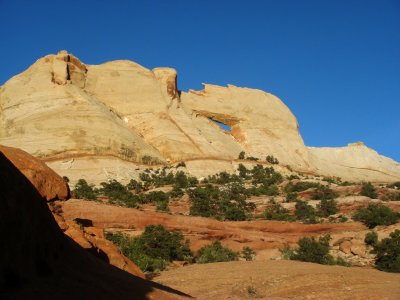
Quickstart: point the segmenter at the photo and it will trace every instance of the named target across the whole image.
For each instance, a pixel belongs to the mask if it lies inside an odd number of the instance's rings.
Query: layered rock
[[[369,148],[360,142],[350,144],[346,147],[339,147],[335,148],[329,147],[318,148],[314,147],[309,147],[310,159],[310,163],[316,168],[316,172],[328,176],[338,176],[343,179],[350,180],[355,179],[369,181],[376,181],[378,177],[379,180],[388,182],[393,181],[398,181],[400,178],[400,164],[389,158],[380,155],[374,150]]]
[[[371,151],[306,148],[299,132],[296,118],[280,99],[263,91],[232,86],[224,87],[206,84],[201,91],[182,92],[178,90],[176,70],[169,68],[157,68],[150,70],[130,61],[122,60],[109,62],[99,65],[85,65],[70,53],[62,51],[56,55],[49,55],[39,60],[27,70],[9,80],[0,90],[0,143],[21,148],[34,155],[53,162],[52,166],[61,174],[66,162],[78,157],[88,159],[93,175],[105,180],[110,178],[108,173],[115,173],[128,180],[138,164],[162,164],[181,161],[205,161],[204,166],[209,160],[233,162],[241,151],[264,160],[267,155],[272,155],[285,165],[297,171],[340,177],[347,180],[400,181],[400,165]],[[112,162],[99,163],[109,159],[136,163],[122,169],[108,166]],[[229,126],[231,130],[224,130],[216,122]],[[72,163],[69,170],[74,168]]]

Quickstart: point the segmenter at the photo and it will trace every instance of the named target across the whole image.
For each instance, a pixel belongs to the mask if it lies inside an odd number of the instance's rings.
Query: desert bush
[[[248,219],[248,213],[255,208],[254,204],[246,201],[246,190],[240,185],[234,184],[226,185],[222,191],[216,187],[209,184],[204,187],[198,187],[187,191],[191,202],[190,213],[192,215],[207,217],[211,217],[223,220],[234,220],[236,221]]]
[[[288,202],[295,202],[299,199],[296,197],[298,197],[297,193],[293,192],[289,192],[286,194],[286,198],[285,201]]]
[[[353,218],[354,220],[359,221],[365,224],[369,228],[373,228],[377,226],[382,225],[389,226],[387,225],[395,224],[400,217],[400,214],[395,212],[391,209],[382,204],[371,204],[367,206],[369,207],[359,209],[354,213]]]
[[[286,245],[279,249],[279,250],[281,254],[282,258],[282,259],[286,260],[290,260],[294,255],[295,253],[295,249],[289,246],[290,245]]]
[[[144,189],[144,188],[142,183],[137,181],[138,180],[131,179],[129,183],[126,186],[127,189],[131,191],[135,191],[135,193],[139,193],[143,191]]]
[[[347,261],[340,257],[338,257],[334,260],[334,264],[346,267],[351,267],[351,264]]]
[[[179,198],[183,196],[184,195],[184,191],[182,189],[175,186],[174,186],[172,190],[169,192],[169,196],[172,198]]]
[[[247,261],[252,261],[255,255],[256,255],[255,251],[251,248],[247,246],[243,247],[241,254],[241,257],[245,259]]]
[[[132,194],[127,188],[127,187],[115,180],[112,180],[108,182],[102,182],[101,184],[102,188],[99,189],[99,192],[109,198],[110,203],[122,205],[128,207],[132,207],[134,208],[138,206],[137,204],[139,200],[138,196]]]
[[[146,194],[142,194],[140,199],[141,203],[156,203],[166,201],[170,200],[169,199],[169,194],[162,191],[152,191]]]
[[[78,199],[82,199],[95,200],[97,197],[97,192],[93,185],[89,185],[85,179],[79,179],[77,183],[75,185],[73,192],[73,196]]]
[[[62,177],[64,182],[69,183],[70,181],[68,177],[66,176],[64,176]]]
[[[375,246],[378,242],[378,234],[375,232],[373,231],[366,233],[364,241],[366,245],[368,245]]]
[[[208,176],[208,182],[222,185],[234,182],[241,182],[242,180],[240,177],[235,174],[230,174],[224,171],[217,174],[210,176]]]
[[[338,194],[333,191],[332,189],[327,186],[321,185],[320,185],[315,189],[316,190],[312,192],[311,197],[314,200],[327,200],[334,199],[338,197]]]
[[[247,156],[249,157],[246,157],[246,160],[254,161],[258,161],[259,159],[259,158],[251,156]]]
[[[179,162],[176,166],[176,168],[182,167],[186,167],[186,166],[185,162]]]
[[[239,255],[238,253],[233,251],[227,247],[223,246],[219,240],[214,240],[211,245],[207,245],[199,249],[196,258],[196,262],[199,263],[205,263],[220,262],[233,261],[238,260]]]
[[[376,199],[378,196],[374,187],[370,182],[364,182],[362,185],[360,195],[368,197],[374,199]]]
[[[382,195],[382,200],[385,201],[400,201],[400,192],[391,192],[393,193],[389,193],[383,196]]]
[[[268,220],[273,220],[290,221],[294,221],[295,218],[289,214],[289,210],[285,209],[282,205],[273,200],[272,199],[269,203],[269,204],[263,213],[264,218]]]
[[[295,215],[297,219],[302,221],[303,223],[312,224],[317,222],[315,209],[303,201],[299,200],[296,202],[295,209]]]
[[[296,260],[315,263],[332,265],[336,262],[333,257],[329,253],[330,248],[329,243],[331,238],[329,234],[319,237],[318,241],[315,237],[307,237],[301,238],[298,242],[298,248],[295,249],[293,253],[290,257],[291,260]]]
[[[168,204],[169,206],[169,202],[168,200],[164,200],[162,201],[158,201],[156,204],[156,211],[158,211],[169,212],[170,210]]]
[[[241,160],[245,159],[245,152],[243,151],[241,151],[238,156],[238,159],[242,159]]]
[[[332,199],[328,200],[324,199],[318,204],[317,205],[317,214],[322,217],[328,217],[337,213],[339,210],[337,207],[337,202],[334,200]]]
[[[390,237],[388,238],[382,239],[382,241],[378,243],[374,246],[374,253],[376,253],[376,257],[375,264],[378,269],[383,271],[400,273],[400,230],[396,229],[395,231],[390,233]]]
[[[161,225],[148,225],[141,236],[134,238],[130,238],[127,236],[119,233],[115,234],[110,233],[106,233],[106,238],[111,241],[119,247],[123,254],[133,261],[143,271],[153,272],[159,270],[163,270],[168,262],[175,260],[187,261],[191,261],[193,257],[189,247],[189,241],[184,239],[182,233],[178,232],[171,232],[167,230]]]
[[[241,178],[245,179],[247,178],[247,174],[248,170],[247,169],[243,164],[239,164],[238,169],[239,173],[239,177],[241,177]]]
[[[301,192],[311,188],[316,188],[320,187],[320,185],[319,183],[311,182],[298,182],[294,184],[290,182],[285,188],[284,190],[288,193]]]
[[[189,185],[188,178],[186,174],[182,171],[179,171],[175,174],[174,187],[181,188],[187,188]]]
[[[270,163],[271,164],[279,164],[279,162],[277,158],[276,159],[273,155],[269,155],[266,157],[266,161]]]

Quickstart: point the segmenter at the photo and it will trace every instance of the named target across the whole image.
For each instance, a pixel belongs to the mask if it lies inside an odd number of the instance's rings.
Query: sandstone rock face
[[[329,148],[327,147],[321,148],[309,147],[310,159],[311,164],[316,167],[318,173],[330,176],[338,176],[347,179],[356,178],[367,181],[374,181],[378,178],[383,181],[395,181],[400,179],[400,164],[389,158],[380,155],[375,151],[367,147],[362,143],[361,142],[350,144],[346,147]]]
[[[21,148],[34,155],[53,162],[52,167],[61,174],[63,169],[61,163],[74,158],[97,158],[104,161],[109,159],[132,162],[127,171],[114,171],[121,174],[132,173],[137,164],[162,164],[183,161],[203,161],[194,168],[199,173],[207,173],[198,167],[211,160],[227,162],[223,168],[236,159],[241,151],[264,160],[267,155],[274,155],[282,165],[288,165],[293,170],[339,177],[346,180],[392,181],[400,180],[400,165],[392,160],[379,155],[375,151],[359,145],[342,148],[306,148],[299,132],[296,118],[280,99],[263,91],[232,86],[224,87],[206,84],[201,91],[182,92],[178,90],[176,70],[169,68],[147,69],[134,62],[123,60],[109,62],[99,65],[86,65],[64,50],[55,55],[49,55],[40,59],[24,72],[12,78],[0,88],[0,143]],[[93,175],[106,180],[109,169],[100,163],[91,167],[94,171]],[[230,126],[230,130],[224,130],[216,122]]]
[[[0,153],[3,153],[28,179],[41,195],[43,197],[47,200],[54,200],[56,199],[65,200],[69,198],[69,190],[68,186],[61,177],[57,174],[44,163],[25,152],[19,149],[2,146],[0,144]]]

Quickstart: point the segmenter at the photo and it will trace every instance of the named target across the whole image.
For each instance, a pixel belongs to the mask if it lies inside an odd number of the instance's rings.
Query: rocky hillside
[[[98,65],[86,65],[70,53],[62,51],[55,55],[49,55],[36,61],[30,68],[6,82],[0,89],[0,144],[21,148],[37,157],[46,159],[51,167],[63,175],[67,175],[74,180],[83,173],[92,178],[97,177],[100,181],[111,178],[128,179],[135,175],[138,165],[165,164],[183,161],[189,162],[188,170],[212,174],[218,171],[235,169],[234,162],[243,150],[247,155],[265,160],[266,155],[272,155],[278,159],[281,165],[297,171],[340,177],[346,180],[393,181],[400,180],[400,164],[379,154],[363,145],[353,144],[343,148],[306,148],[299,132],[296,118],[282,101],[271,94],[258,90],[233,86],[223,87],[205,84],[202,91],[181,92],[177,86],[177,74],[174,69],[166,68],[147,69],[131,61],[113,61]],[[229,126],[230,130],[221,129],[218,122]]]

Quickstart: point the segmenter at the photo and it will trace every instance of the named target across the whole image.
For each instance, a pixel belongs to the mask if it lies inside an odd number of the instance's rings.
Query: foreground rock
[[[14,165],[4,154],[0,151],[0,188],[1,192],[0,201],[0,217],[1,221],[0,232],[2,239],[0,250],[0,299],[7,299],[152,299],[175,299],[185,295],[170,288],[150,282],[125,272],[100,260],[87,252],[62,233],[42,197],[35,187]]]
[[[0,144],[0,152],[4,154],[12,163],[30,182],[40,194],[43,197],[47,200],[53,200],[57,199],[61,200],[65,200],[69,198],[69,188],[62,178],[40,160],[33,157],[24,151],[14,148],[2,146]]]
[[[351,268],[336,266],[329,266],[293,261],[259,261],[243,262],[233,262],[193,265],[164,272],[160,276],[155,278],[157,282],[181,289],[199,299],[249,299],[253,298],[260,299],[342,299],[368,299],[372,300],[391,299],[400,299],[400,274],[386,273],[371,269]]]
[[[24,72],[10,79],[0,89],[0,144],[21,148],[34,155],[53,162],[52,167],[61,175],[82,176],[82,170],[89,176],[100,176],[102,182],[114,175],[128,179],[134,175],[137,164],[151,165],[182,161],[206,161],[196,165],[195,169],[207,170],[208,160],[219,161],[224,163],[213,163],[219,171],[229,169],[229,163],[236,159],[241,151],[264,160],[267,155],[274,155],[281,164],[297,171],[340,177],[345,180],[400,181],[400,164],[364,146],[336,148],[306,148],[299,132],[296,118],[281,100],[275,96],[259,90],[232,86],[224,87],[206,84],[201,91],[182,92],[178,90],[176,70],[169,68],[147,69],[133,62],[122,60],[109,62],[99,65],[86,65],[70,53],[62,51],[55,55],[49,55],[40,59]],[[230,131],[222,130],[216,122],[230,126]],[[122,171],[114,165],[123,165]],[[75,163],[75,158],[79,158],[81,163]]]

